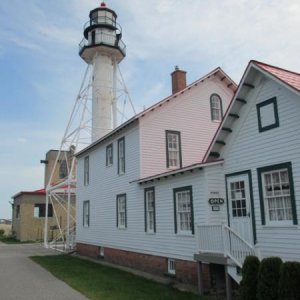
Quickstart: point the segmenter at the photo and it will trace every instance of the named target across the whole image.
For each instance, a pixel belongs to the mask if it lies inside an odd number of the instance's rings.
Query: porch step
[[[223,255],[225,254],[219,253],[215,253],[201,252],[199,253],[194,255],[194,259],[197,261],[199,261],[205,263],[212,263],[216,264],[227,265],[228,263],[228,258]]]
[[[241,280],[242,280],[242,276],[241,275],[238,271],[237,267],[236,266],[228,265],[227,267],[227,271],[231,278],[239,284],[240,284]]]

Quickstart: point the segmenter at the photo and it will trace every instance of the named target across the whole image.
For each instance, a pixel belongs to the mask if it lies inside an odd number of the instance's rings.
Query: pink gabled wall
[[[211,94],[216,93],[222,98],[223,114],[224,114],[233,96],[233,90],[220,80],[216,75],[201,82],[173,98],[169,101],[149,112],[139,119],[140,129],[140,178],[143,178],[171,170],[166,165],[166,149],[165,130],[181,131],[182,167],[187,166],[197,162],[201,162],[204,155],[220,123],[211,120],[210,101]]]

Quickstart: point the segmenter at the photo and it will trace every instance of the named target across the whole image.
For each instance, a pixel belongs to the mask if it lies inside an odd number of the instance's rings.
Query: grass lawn
[[[191,293],[177,291],[171,287],[142,278],[127,272],[88,261],[76,257],[65,255],[59,255],[57,256],[35,256],[30,258],[45,268],[58,278],[64,281],[69,285],[91,299],[118,300],[167,300],[186,300],[207,300],[213,298],[201,297]]]

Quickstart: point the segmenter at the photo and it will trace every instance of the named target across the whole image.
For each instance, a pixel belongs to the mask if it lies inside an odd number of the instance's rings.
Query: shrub
[[[0,229],[0,236],[4,236],[5,232],[3,229]]]
[[[260,263],[258,258],[255,256],[247,256],[244,262],[242,269],[242,280],[241,282],[239,291],[240,295],[240,300],[256,300],[257,284],[257,279],[259,267]]]
[[[278,290],[279,298],[281,300],[289,300],[300,299],[300,263],[298,262],[286,262],[281,265],[280,273],[279,286],[279,292]]]
[[[259,269],[258,275],[257,294],[257,300],[278,300],[278,286],[280,274],[280,268],[283,261],[278,257],[270,257],[262,260]]]

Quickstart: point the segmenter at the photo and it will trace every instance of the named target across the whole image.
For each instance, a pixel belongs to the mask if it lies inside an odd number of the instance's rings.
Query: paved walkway
[[[7,300],[87,300],[87,298],[71,288],[66,284],[53,276],[47,271],[29,259],[29,256],[40,255],[48,255],[59,254],[56,251],[44,248],[37,244],[22,244],[8,245],[0,242],[0,299]]]

